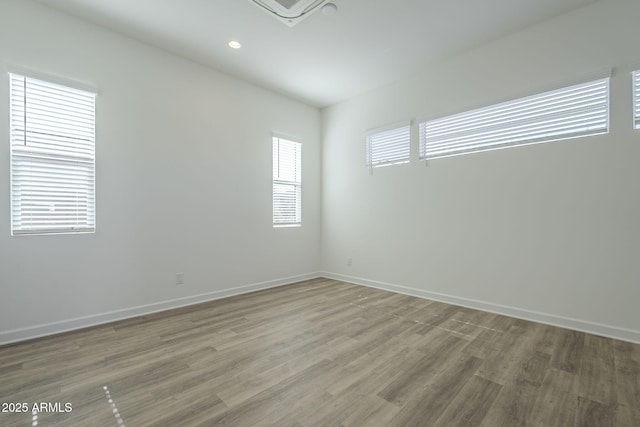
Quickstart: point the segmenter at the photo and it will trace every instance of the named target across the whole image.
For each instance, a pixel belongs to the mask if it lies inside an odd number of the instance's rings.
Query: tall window
[[[531,96],[435,120],[420,123],[420,159],[430,159],[552,141],[571,138],[607,133],[609,124],[609,78],[597,80]]]
[[[273,139],[273,227],[296,226],[301,226],[301,159],[301,143],[291,141],[275,137]]]
[[[16,74],[10,74],[11,216],[12,235],[95,232],[95,93],[88,92]]]
[[[632,72],[633,80],[633,99],[634,121],[634,125],[635,129],[640,129],[640,70]]]
[[[401,125],[397,125],[390,128],[385,128],[374,130],[368,133],[366,137],[366,166],[371,168],[410,162],[410,123],[408,122]]]

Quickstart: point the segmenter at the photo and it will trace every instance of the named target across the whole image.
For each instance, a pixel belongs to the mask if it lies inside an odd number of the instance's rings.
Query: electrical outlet
[[[184,283],[184,273],[180,272],[178,273],[176,273],[176,285],[183,285]]]
[[[347,266],[350,267],[352,266],[352,258],[348,258],[347,261]]]

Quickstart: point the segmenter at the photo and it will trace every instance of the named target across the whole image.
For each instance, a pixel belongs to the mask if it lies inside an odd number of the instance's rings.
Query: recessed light
[[[231,40],[230,42],[229,40],[228,46],[234,49],[239,49],[242,47],[241,43],[235,40]]]

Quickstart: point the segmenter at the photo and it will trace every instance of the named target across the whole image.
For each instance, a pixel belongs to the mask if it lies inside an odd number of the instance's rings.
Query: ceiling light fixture
[[[333,15],[338,11],[337,6],[333,3],[327,3],[322,6],[322,11],[324,15],[329,16]]]
[[[241,43],[235,40],[232,40],[228,42],[228,46],[234,49],[239,49],[242,47]]]

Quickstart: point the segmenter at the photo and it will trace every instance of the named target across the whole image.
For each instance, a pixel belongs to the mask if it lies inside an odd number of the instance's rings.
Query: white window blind
[[[633,77],[633,91],[634,125],[635,129],[640,129],[640,69],[632,73]]]
[[[366,137],[366,166],[371,168],[410,162],[410,122],[400,126],[389,129],[371,131]]]
[[[94,187],[95,155],[95,94],[15,74],[10,74],[11,209],[12,235],[93,232],[95,228],[95,191]]]
[[[273,222],[274,226],[297,226],[301,225],[301,165],[302,161],[301,152],[301,143],[291,141],[275,137],[273,139]]]
[[[607,133],[609,124],[609,78],[605,78],[503,103],[443,118],[420,123],[420,159],[431,159],[470,153],[577,137]]]

